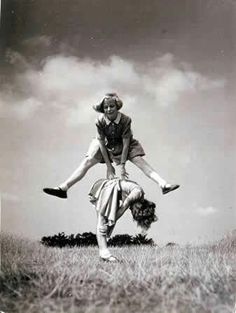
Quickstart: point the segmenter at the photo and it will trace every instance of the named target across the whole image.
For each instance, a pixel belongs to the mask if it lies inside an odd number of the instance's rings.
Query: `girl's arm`
[[[115,176],[115,170],[113,166],[111,164],[105,144],[105,136],[103,130],[101,126],[100,120],[99,117],[96,121],[97,133],[97,138],[99,142],[99,147],[104,160],[107,166],[107,178],[110,179],[114,178]]]
[[[110,179],[114,178],[115,176],[115,169],[112,165],[108,156],[108,153],[103,139],[98,139],[99,143],[99,146],[104,160],[107,166],[107,178]]]
[[[125,166],[127,159],[129,150],[130,142],[132,136],[131,125],[131,118],[127,116],[124,116],[123,121],[123,126],[122,124],[123,130],[122,134],[123,146],[121,158],[121,179],[125,179],[128,178],[128,174],[126,171]]]
[[[130,206],[132,202],[136,201],[142,197],[143,195],[143,193],[141,189],[139,188],[134,188],[126,198],[121,206],[118,211],[116,216],[116,220],[118,220]]]
[[[130,141],[130,137],[126,138],[123,138],[123,146],[121,158],[121,179],[125,179],[128,178],[128,173],[126,171],[125,166],[127,159],[129,148]]]
[[[126,138],[123,138],[123,146],[121,158],[121,164],[125,164],[126,163],[129,149],[130,141],[130,137]]]

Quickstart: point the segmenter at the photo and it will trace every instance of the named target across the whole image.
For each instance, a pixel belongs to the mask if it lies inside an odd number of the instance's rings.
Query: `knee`
[[[148,175],[150,175],[153,171],[153,170],[149,165],[141,156],[138,156],[131,159],[131,162],[144,172]]]
[[[94,162],[94,158],[88,157],[86,157],[84,161],[84,167],[88,169],[88,168],[92,167],[95,163]]]
[[[140,156],[136,156],[130,159],[130,160],[133,164],[137,165],[140,164]]]
[[[142,168],[140,169],[144,168],[145,164],[145,163],[141,156],[137,156],[133,158],[130,160],[130,161],[139,168]]]
[[[108,228],[107,225],[99,225],[97,229],[98,234],[103,235],[101,236],[105,236],[107,233]]]

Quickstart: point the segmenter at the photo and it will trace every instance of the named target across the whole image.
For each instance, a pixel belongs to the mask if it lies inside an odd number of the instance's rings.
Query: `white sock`
[[[109,258],[111,255],[110,251],[107,249],[100,249],[99,252],[100,257],[103,258]]]
[[[58,186],[58,187],[64,191],[67,191],[69,189],[66,183],[63,183]]]
[[[162,188],[167,185],[167,182],[159,176],[156,172],[152,172],[150,175],[150,176],[154,181],[158,183],[161,188]]]

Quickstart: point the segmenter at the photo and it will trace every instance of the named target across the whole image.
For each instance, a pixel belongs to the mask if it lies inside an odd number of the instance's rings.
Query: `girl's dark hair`
[[[158,219],[155,213],[155,207],[156,207],[155,203],[152,202],[145,199],[141,200],[143,201],[137,201],[132,204],[131,204],[130,208],[133,218],[133,220],[137,222],[137,225],[144,229],[144,230],[148,230],[153,222],[157,221]]]

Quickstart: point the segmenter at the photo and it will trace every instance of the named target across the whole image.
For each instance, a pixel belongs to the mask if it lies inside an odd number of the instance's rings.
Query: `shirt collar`
[[[119,111],[116,118],[113,122],[115,122],[113,123],[119,124],[121,118],[121,114]],[[112,122],[104,115],[105,120],[106,124],[107,125],[108,125]]]

